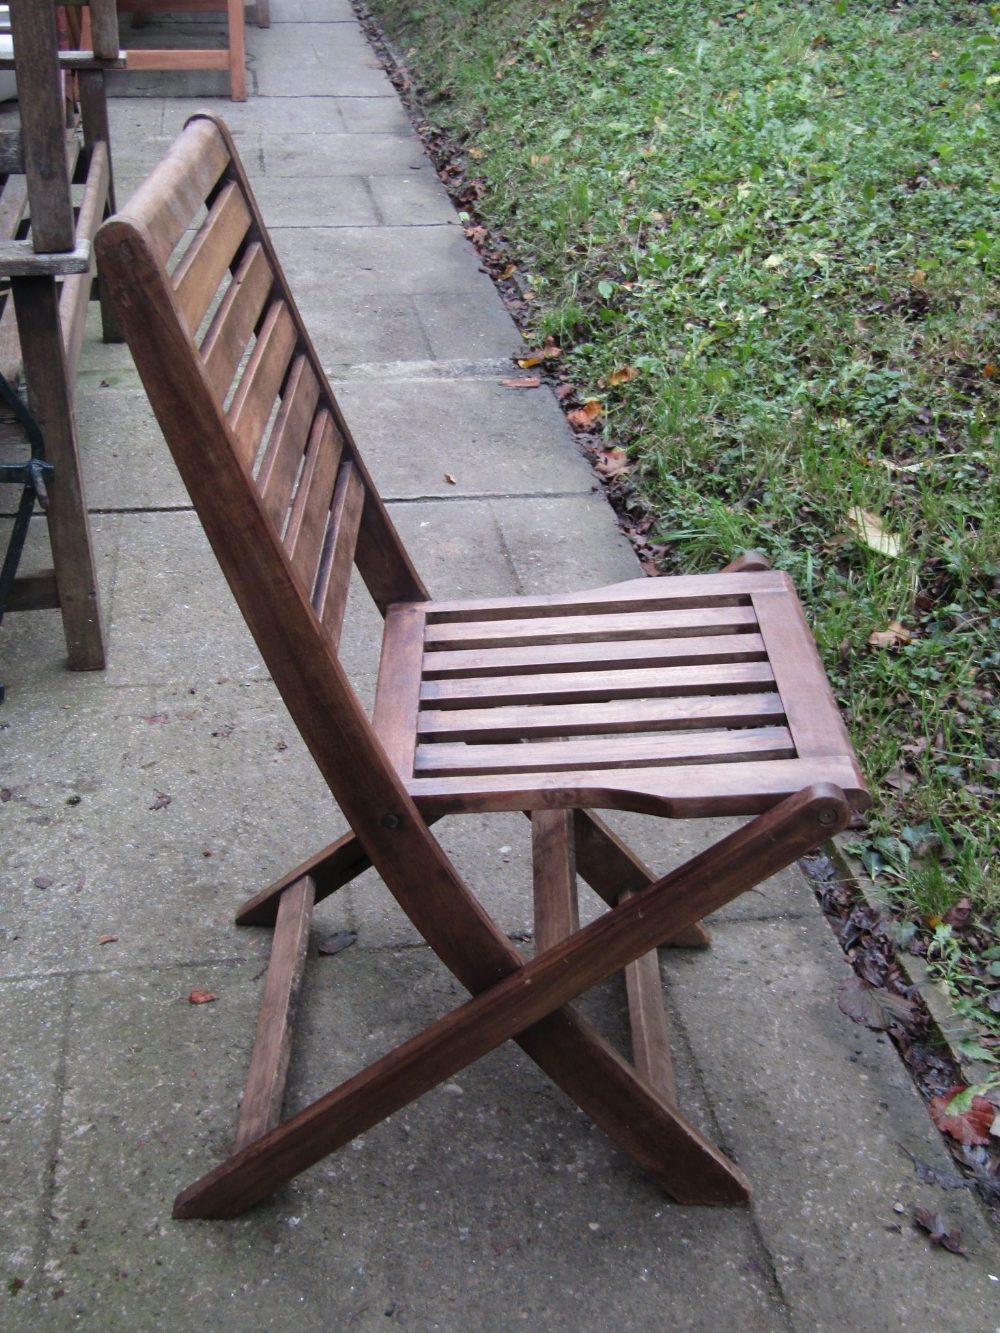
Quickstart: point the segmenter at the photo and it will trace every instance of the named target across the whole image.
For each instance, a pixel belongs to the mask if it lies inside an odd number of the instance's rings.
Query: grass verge
[[[878,800],[856,850],[915,933],[908,942],[960,984],[958,996],[1000,1058],[1000,964],[997,775],[1000,770],[1000,492],[996,472],[1000,410],[1000,167],[1000,5],[944,0],[885,3],[671,0],[369,0],[418,83],[423,111],[454,150],[477,221],[519,268],[529,337],[561,346],[561,364],[612,443],[627,449],[629,485],[639,487],[644,551],[665,568],[715,568],[746,547],[760,549],[795,578]]]

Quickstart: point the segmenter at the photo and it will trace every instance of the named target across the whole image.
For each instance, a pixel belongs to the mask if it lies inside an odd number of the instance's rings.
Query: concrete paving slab
[[[382,222],[382,216],[369,180],[365,178],[339,175],[316,180],[307,176],[257,177],[254,187],[257,200],[268,227],[339,227],[376,226]],[[330,235],[331,248],[336,246],[336,232]]]
[[[76,420],[82,444],[81,457],[89,504],[96,510],[142,510],[149,508],[149,497],[155,494],[157,509],[191,508],[190,499],[166,446],[145,393],[142,389],[111,388],[78,391],[75,402]]]
[[[333,234],[324,229],[275,228],[273,240],[290,284],[304,312],[328,310],[335,292],[337,304],[364,295],[384,298],[415,293],[463,293],[479,296],[484,304],[497,300],[491,282],[479,268],[478,257],[460,229],[453,226],[429,226],[425,227],[337,228]],[[378,359],[399,359],[388,355]]]
[[[66,979],[45,980],[30,978],[0,984],[0,1028],[5,1033],[2,1080],[0,1084],[0,1160],[3,1172],[3,1205],[0,1209],[0,1264],[6,1284],[23,1281],[30,1276],[39,1254],[40,1230],[49,1201],[61,1095],[60,1077],[66,1036]],[[5,906],[1,911],[0,940],[5,940],[8,929]]]
[[[261,63],[273,71],[288,63],[295,63],[301,71],[310,67],[383,69],[368,43],[358,23],[354,20],[337,22],[284,21],[278,26],[262,30],[253,23],[246,26],[246,47],[251,63]]]
[[[380,222],[386,226],[430,224],[459,225],[453,206],[436,174],[426,169],[399,174],[374,175],[368,178],[368,183],[377,204]]]
[[[590,494],[593,475],[576,445],[553,396],[547,391],[516,391],[488,381],[468,380],[453,381],[397,380],[384,382],[376,394],[368,381],[340,380],[333,385],[380,492],[390,498],[411,497],[571,493]]]
[[[995,1273],[1000,1247],[974,1201],[963,1191],[947,1193],[919,1182],[901,1147],[947,1170],[947,1154],[929,1130],[927,1112],[887,1038],[854,1024],[839,1011],[833,999],[838,981],[849,973],[817,912],[791,921],[717,925],[711,951],[676,953],[664,965],[672,997],[701,1069],[726,1142],[755,1185],[755,1215],[799,1329],[991,1328],[995,1322],[997,1290],[988,1273]],[[946,1252],[933,1250],[912,1224],[911,1209],[917,1204],[943,1210],[962,1231],[970,1260],[952,1264]]]
[[[454,291],[416,292],[413,302],[434,357],[441,359],[509,357],[517,355],[524,346],[524,341],[499,297],[493,292],[489,302],[477,301],[471,308],[467,296]],[[519,371],[512,364],[511,373],[516,377]]]
[[[621,1161],[617,1152],[514,1051],[500,1051],[287,1186],[273,1203],[229,1223],[173,1223],[166,1219],[172,1193],[217,1160],[228,1142],[260,983],[248,966],[217,965],[83,978],[74,999],[73,1023],[94,1037],[69,1061],[63,1137],[53,1216],[50,1272],[22,1292],[18,1315],[44,1316],[53,1289],[61,1290],[60,1311],[93,1328],[283,1326],[293,1317],[297,1328],[359,1327],[496,1331],[520,1326],[550,1330],[661,1329],[665,1317],[679,1327],[711,1330],[720,1311],[754,1329],[789,1327],[746,1211],[675,1209]],[[289,1101],[306,1100],[454,1002],[447,977],[423,952],[374,953],[357,949],[311,964]],[[220,999],[195,1008],[185,1001],[192,984],[208,986]],[[107,1181],[117,1182],[115,1207],[107,1207]]]
[[[274,177],[304,177],[312,179],[334,176],[369,176],[411,173],[438,179],[419,142],[412,133],[369,133],[363,136],[349,133],[291,132],[261,133],[259,140],[260,168],[264,175]],[[405,222],[409,225],[415,220],[408,217]],[[448,221],[455,221],[453,210]]]
[[[11,756],[3,778],[10,797],[1,808],[7,848],[3,866],[4,937],[0,973],[7,977],[72,969],[108,969],[196,957],[257,956],[268,946],[263,932],[234,929],[232,922],[238,904],[346,829],[272,686],[208,683],[186,688],[79,690],[70,704],[39,715],[28,698],[14,695],[4,706],[5,735]]]
[[[356,17],[350,0],[275,0],[270,6],[270,17],[272,26],[284,23],[320,22],[333,24],[347,22],[356,24]]]
[[[0,629],[0,681],[7,687],[8,701],[15,695],[37,693],[43,699],[49,689],[70,694],[104,679],[103,674],[88,672],[69,672],[65,667],[66,649],[61,617],[58,609],[7,614]],[[113,616],[113,591],[119,553],[119,515],[92,514],[90,520],[96,574],[101,596],[105,629]],[[37,515],[31,521],[20,568],[21,573],[35,572],[52,567],[51,551],[44,519]],[[10,525],[9,519],[0,519],[0,549],[6,551]],[[6,719],[0,715],[0,730]]]
[[[357,97],[389,96],[393,88],[382,67],[374,60],[367,64],[351,63],[322,64],[302,63],[296,55],[284,60],[268,55],[258,57],[256,63],[248,62],[248,71],[252,76],[255,95],[277,99],[305,96]]]

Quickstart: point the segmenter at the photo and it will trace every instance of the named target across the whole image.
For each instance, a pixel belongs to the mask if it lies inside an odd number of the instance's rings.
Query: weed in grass
[[[607,429],[635,458],[668,568],[710,568],[750,545],[761,549],[797,582],[878,799],[866,842],[872,866],[915,920],[968,896],[981,923],[1000,905],[996,788],[1000,761],[1000,368],[1000,170],[1000,6],[920,0],[897,6],[758,0],[740,9],[719,0],[553,0],[541,7],[533,0],[371,0],[402,50],[410,52],[435,124],[464,153],[469,175],[483,181],[476,209],[531,281],[531,341],[555,335],[573,381],[604,403]],[[932,822],[949,836],[908,845],[901,833]],[[895,622],[907,635],[875,647],[870,638]],[[909,850],[895,861],[878,851],[888,837]],[[622,366],[640,374],[616,384]]]

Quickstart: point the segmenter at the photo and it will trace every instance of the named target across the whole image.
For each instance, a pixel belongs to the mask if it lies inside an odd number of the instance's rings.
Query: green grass
[[[711,569],[742,548],[759,548],[797,581],[877,800],[861,850],[906,914],[932,922],[965,895],[983,923],[1000,908],[996,791],[1000,757],[1000,498],[996,472],[1000,399],[1000,6],[951,0],[732,4],[700,0],[422,0],[372,0],[374,9],[412,67],[427,115],[464,153],[468,174],[483,181],[478,217],[507,244],[531,293],[532,338],[555,335],[572,381],[602,402],[607,435],[628,448],[653,511],[667,568]],[[868,638],[896,621],[906,632],[893,647],[873,647]],[[640,374],[616,387],[611,374],[628,366]],[[878,520],[865,541],[858,510]]]

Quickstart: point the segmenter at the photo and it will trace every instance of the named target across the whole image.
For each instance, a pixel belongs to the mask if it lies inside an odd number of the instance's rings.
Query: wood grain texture
[[[253,1050],[235,1137],[235,1152],[252,1142],[279,1122],[292,1046],[293,1030],[303,980],[315,892],[312,880],[305,875],[281,896],[258,1019]]]
[[[192,333],[198,328],[249,228],[251,215],[235,182],[227,182],[218,193],[206,218],[173,275],[178,304]]]
[[[535,948],[538,955],[576,932],[580,925],[576,875],[572,811],[537,810],[531,816]]]

